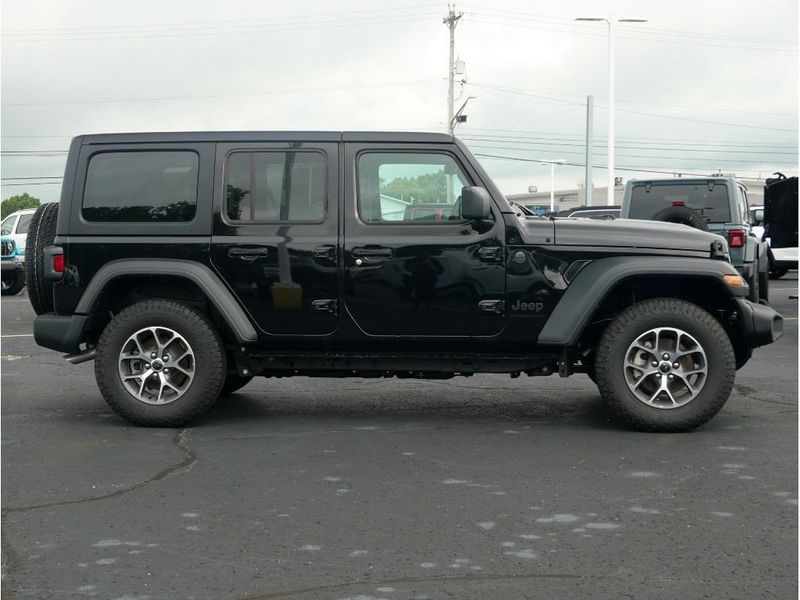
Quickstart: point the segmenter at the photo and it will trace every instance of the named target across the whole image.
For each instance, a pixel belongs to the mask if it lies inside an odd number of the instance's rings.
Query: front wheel
[[[25,285],[25,276],[23,271],[17,271],[13,273],[2,277],[2,283],[0,287],[3,296],[10,295],[15,295],[19,293]]]
[[[601,394],[611,410],[630,426],[638,430],[668,432],[689,431],[708,421],[723,407],[731,392],[735,377],[735,357],[728,335],[716,319],[700,307],[685,301],[667,298],[660,298],[640,302],[626,309],[611,322],[602,335],[596,354],[595,373]]]
[[[119,312],[104,329],[96,348],[95,373],[100,391],[113,410],[131,423],[147,426],[174,427],[186,425],[208,410],[219,397],[225,378],[227,362],[222,341],[210,321],[196,309],[171,300],[156,299],[136,303]]]

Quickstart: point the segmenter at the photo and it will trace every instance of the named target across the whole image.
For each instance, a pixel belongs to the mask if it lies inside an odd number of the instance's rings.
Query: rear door
[[[343,267],[347,310],[362,331],[372,336],[455,337],[496,335],[504,329],[505,275],[502,220],[496,207],[492,207],[492,220],[476,223],[460,218],[460,198],[462,186],[481,185],[475,173],[452,145],[347,143],[346,147],[344,244]]]
[[[212,262],[263,333],[281,335],[325,335],[333,333],[338,325],[338,220],[337,189],[338,145],[334,143],[242,143],[217,145],[217,174],[223,179],[215,185],[217,196],[211,248]]]

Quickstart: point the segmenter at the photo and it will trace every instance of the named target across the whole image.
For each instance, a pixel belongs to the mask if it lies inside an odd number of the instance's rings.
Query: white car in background
[[[792,247],[774,248],[770,247],[771,258],[770,277],[774,279],[778,279],[784,275],[792,268],[797,268],[798,260],[798,247]],[[752,225],[752,232],[760,239],[764,239],[764,206],[752,206],[750,209],[750,217]],[[766,238],[766,242],[770,245],[770,238]]]
[[[15,212],[5,218],[0,225],[0,233],[1,235],[13,238],[16,246],[18,255],[24,255],[26,240],[29,226],[36,209],[24,209]]]

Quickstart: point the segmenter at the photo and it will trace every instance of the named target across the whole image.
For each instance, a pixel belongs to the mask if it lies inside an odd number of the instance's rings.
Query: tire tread
[[[613,413],[631,428],[641,431],[680,432],[694,429],[711,419],[724,405],[733,389],[735,377],[735,355],[727,333],[716,319],[702,308],[689,302],[672,298],[657,298],[640,302],[625,309],[610,323],[602,335],[596,354],[595,370],[596,382],[603,398]],[[630,331],[630,321],[665,314],[677,314],[685,316],[706,329],[718,348],[722,349],[724,364],[729,366],[715,397],[700,410],[689,413],[680,421],[669,422],[649,420],[643,417],[635,411],[629,409],[626,402],[616,394],[612,380],[612,369],[618,369],[619,365],[610,364],[616,341]]]

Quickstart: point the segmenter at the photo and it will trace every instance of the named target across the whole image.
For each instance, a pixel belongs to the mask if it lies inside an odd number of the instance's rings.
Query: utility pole
[[[449,29],[449,57],[448,82],[447,128],[449,133],[453,135],[455,125],[453,121],[454,117],[454,88],[455,66],[454,46],[455,36],[454,36],[456,25],[464,13],[455,13],[455,5],[448,5],[448,16],[443,19],[443,23],[447,25]]]
[[[593,147],[593,109],[594,99],[592,95],[588,95],[587,100],[586,133],[585,166],[585,202],[586,206],[592,206],[593,200],[592,165],[593,159],[592,153]]]

